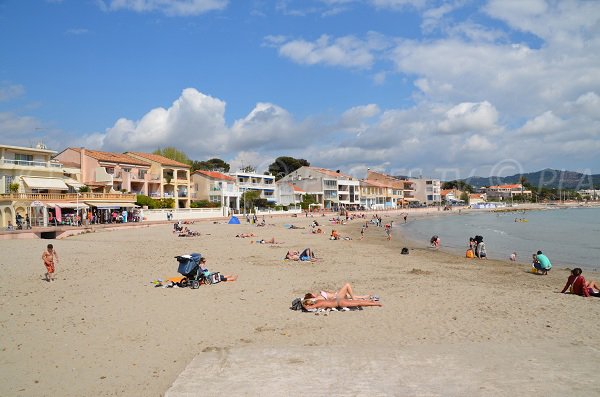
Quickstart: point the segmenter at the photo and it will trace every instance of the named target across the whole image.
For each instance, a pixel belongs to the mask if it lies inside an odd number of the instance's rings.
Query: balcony
[[[18,200],[35,201],[58,200],[77,200],[81,201],[88,200],[106,200],[129,201],[136,201],[136,194],[105,193],[90,193],[86,192],[87,193],[19,193],[14,193],[0,194],[0,200]]]
[[[64,164],[53,162],[44,162],[36,161],[20,160],[4,159],[0,159],[0,166],[8,166],[13,165],[11,166],[32,167],[37,167],[57,169],[62,169]]]

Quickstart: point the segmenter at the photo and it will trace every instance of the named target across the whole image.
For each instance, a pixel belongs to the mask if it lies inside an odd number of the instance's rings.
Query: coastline
[[[544,277],[527,273],[525,266],[492,260],[472,261],[447,253],[414,246],[409,255],[399,255],[399,248],[412,244],[394,231],[393,241],[387,242],[383,228],[369,227],[365,240],[359,241],[361,221],[356,220],[347,225],[325,225],[323,235],[311,235],[308,229],[288,230],[281,225],[291,223],[304,228],[313,218],[320,222],[330,217],[267,218],[268,227],[205,222],[197,222],[189,227],[202,233],[199,238],[176,238],[168,225],[136,230],[99,231],[53,242],[61,255],[55,284],[41,281],[43,270],[39,257],[48,240],[0,240],[0,248],[6,253],[0,261],[5,270],[0,277],[0,329],[3,342],[0,366],[0,395],[163,395],[192,359],[221,352],[286,348],[328,349],[360,352],[376,344],[400,356],[417,351],[427,361],[443,350],[465,360],[474,349],[505,358],[490,372],[479,372],[477,380],[491,384],[504,376],[514,381],[501,387],[500,394],[516,394],[534,373],[512,374],[515,365],[535,366],[537,362],[560,363],[560,370],[546,363],[547,377],[542,386],[549,396],[570,392],[600,393],[600,382],[594,374],[582,372],[577,365],[582,359],[591,370],[600,364],[595,348],[600,342],[595,326],[583,327],[572,321],[573,313],[584,313],[587,318],[597,318],[600,312],[597,299],[558,294],[569,273],[559,269]],[[289,311],[290,300],[308,291],[339,288],[344,282],[351,282],[357,293],[380,294],[384,307],[325,316]],[[177,275],[175,255],[199,251],[208,257],[208,269],[240,275],[238,282],[204,286],[197,290],[154,288],[149,282],[156,278]],[[287,249],[313,248],[322,260],[314,264],[282,261]],[[250,243],[251,239],[235,239],[235,234],[252,232],[259,238],[275,238],[286,243],[273,246]],[[326,239],[333,227],[354,240],[331,241]],[[455,383],[470,379],[466,363],[461,374]],[[397,215],[382,213],[384,220]],[[426,382],[415,379],[416,384],[425,387]],[[578,377],[577,385],[572,385],[571,378]]]

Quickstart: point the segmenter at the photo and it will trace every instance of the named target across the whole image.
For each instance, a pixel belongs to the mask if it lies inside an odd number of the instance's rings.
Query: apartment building
[[[239,190],[242,194],[247,191],[256,191],[260,192],[260,198],[266,199],[268,201],[274,203],[276,202],[276,196],[275,191],[276,187],[275,180],[275,176],[271,175],[266,175],[249,172],[240,171],[234,172],[229,174],[235,178]]]
[[[213,171],[198,170],[192,173],[191,190],[191,201],[202,200],[206,200],[212,203],[218,203],[222,206],[235,210],[239,213],[241,192],[236,184],[236,178],[219,172]]]
[[[303,166],[282,178],[280,182],[288,182],[304,191],[307,194],[314,196],[317,202],[325,208],[331,209],[348,208],[358,208],[360,205],[360,181],[351,176],[344,174],[339,171],[335,171],[322,168]]]
[[[298,186],[286,181],[276,181],[276,187],[277,203],[284,206],[292,206],[298,209],[303,200],[304,195],[306,195],[306,192]]]
[[[412,202],[416,202],[417,200],[414,196],[414,185],[411,181],[392,176],[377,171],[367,170],[367,177],[365,181],[372,182],[377,182],[392,188],[392,193],[389,201],[393,203],[395,202],[395,207],[406,207]]]
[[[360,200],[361,206],[367,209],[380,210],[394,208],[397,206],[397,199],[394,194],[394,190],[392,186],[381,182],[365,180],[360,180]]]
[[[78,189],[85,185],[80,165],[65,158],[62,162],[56,151],[48,150],[42,145],[32,148],[0,145],[0,225],[6,228],[8,221],[15,223],[17,213],[22,217],[29,216],[32,226],[49,226],[50,220],[54,219],[54,224],[73,222],[76,215],[80,216],[92,206],[101,206],[109,203],[115,208],[129,208],[135,205],[135,195],[96,193],[79,193]]]
[[[529,190],[525,190],[521,184],[506,184],[504,185],[497,185],[488,187],[483,189],[486,194],[487,200],[495,201],[497,200],[501,201],[512,200],[516,194],[517,195],[532,196],[532,192]]]
[[[416,179],[410,178],[409,181],[413,183],[414,189],[414,193],[413,197],[420,203],[428,205],[437,205],[441,204],[441,181],[438,179],[428,179],[420,178]]]
[[[149,172],[152,179],[157,178],[158,182],[158,191],[155,190],[149,191],[149,196],[155,198],[174,198],[176,208],[190,208],[191,198],[191,174],[189,165],[155,154],[139,152],[125,152],[126,155],[150,164]]]

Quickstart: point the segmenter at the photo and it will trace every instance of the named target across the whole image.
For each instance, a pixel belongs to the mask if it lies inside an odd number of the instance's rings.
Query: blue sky
[[[0,142],[28,146],[41,140],[56,151],[72,145],[107,151],[152,151],[160,147],[175,146],[197,161],[217,156],[235,164],[252,164],[262,171],[280,154],[306,158],[313,165],[339,169],[363,178],[367,167],[395,174],[429,175],[446,179],[476,175],[506,175],[550,167],[600,174],[600,1],[500,0],[479,1],[389,0],[0,0]]]

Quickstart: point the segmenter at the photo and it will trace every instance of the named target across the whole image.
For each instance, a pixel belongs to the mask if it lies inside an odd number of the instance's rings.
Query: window
[[[111,175],[114,175],[114,167],[106,167],[106,172]]]
[[[146,173],[147,175],[148,170],[139,170],[139,178],[141,179],[145,179]]]
[[[433,181],[429,181],[431,180],[427,181],[426,180],[426,184],[430,185],[434,182]]]
[[[131,168],[122,168],[123,173],[124,172],[128,172],[127,173],[131,172]]]
[[[5,176],[5,193],[10,193],[10,184],[13,183],[13,176],[7,176],[9,175]]]
[[[15,153],[15,156],[16,164],[21,165],[28,165],[32,163],[33,161],[33,155],[30,155]]]

